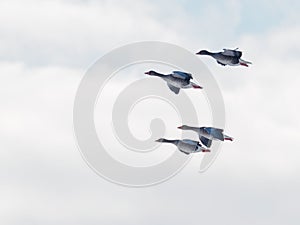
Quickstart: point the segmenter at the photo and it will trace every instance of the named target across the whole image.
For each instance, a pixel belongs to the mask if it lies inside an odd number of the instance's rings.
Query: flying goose
[[[223,66],[228,65],[233,66],[237,66],[239,65],[248,67],[248,64],[252,64],[252,63],[241,59],[242,53],[243,52],[236,50],[239,48],[237,48],[233,50],[229,49],[223,49],[223,52],[215,52],[217,53],[210,52],[206,50],[202,50],[195,54],[203,55],[207,55],[213,57],[217,62],[218,63]]]
[[[227,135],[223,134],[223,129],[211,127],[193,127],[185,125],[178,127],[178,129],[186,130],[190,130],[195,132],[198,133],[200,141],[202,142],[202,144],[209,148],[211,146],[212,142],[212,140],[218,140],[222,141],[227,140],[233,141],[233,138]]]
[[[145,74],[152,76],[156,76],[161,78],[167,82],[167,84],[171,91],[175,93],[176,94],[178,94],[181,88],[187,89],[185,88],[191,88],[202,89],[202,87],[190,81],[192,79],[193,79],[192,75],[189,73],[184,72],[180,71],[173,71],[171,74],[165,75],[152,70],[148,72],[145,72]]]
[[[185,154],[187,154],[187,155],[191,153],[202,152],[210,152],[210,150],[206,148],[203,147],[198,141],[194,141],[189,139],[177,140],[170,140],[162,138],[159,139],[155,141],[157,142],[166,143],[170,143],[176,145],[179,150],[180,151]]]

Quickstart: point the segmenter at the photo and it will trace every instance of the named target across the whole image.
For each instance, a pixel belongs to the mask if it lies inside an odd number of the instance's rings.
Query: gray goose
[[[206,50],[202,50],[195,54],[201,55],[205,55],[213,57],[217,62],[218,63],[223,66],[229,65],[232,66],[237,66],[239,65],[248,67],[249,64],[253,64],[252,63],[241,59],[242,53],[242,52],[237,50],[237,48],[233,50],[229,49],[223,49],[223,52],[210,52]]]
[[[202,89],[202,87],[196,84],[189,80],[193,79],[192,75],[189,73],[184,72],[180,71],[174,71],[170,74],[165,75],[152,70],[148,72],[145,72],[145,74],[152,76],[160,77],[161,78],[165,81],[166,81],[168,86],[170,90],[176,94],[178,94],[181,88],[185,89],[190,88]]]
[[[177,146],[178,150],[187,155],[191,153],[202,152],[210,152],[210,150],[202,146],[198,141],[194,141],[189,139],[177,140],[170,140],[163,138],[159,138],[161,139],[156,140],[156,142],[164,143],[168,143],[173,144],[176,146]]]
[[[209,148],[211,145],[213,140],[218,140],[222,141],[226,140],[233,141],[233,138],[223,133],[223,129],[211,127],[195,127],[184,125],[177,128],[179,129],[186,130],[190,130],[196,132],[199,136],[199,138],[202,144]]]

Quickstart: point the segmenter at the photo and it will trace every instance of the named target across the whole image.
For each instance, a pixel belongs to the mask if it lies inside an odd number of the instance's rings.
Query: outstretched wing
[[[217,63],[223,66],[226,66],[226,64],[222,63],[221,62],[217,60]]]
[[[219,140],[220,140],[224,141],[224,137],[223,132],[225,130],[218,128],[211,127],[208,127],[204,128],[207,132],[208,133],[214,137],[215,138]]]
[[[187,155],[191,154],[190,153],[180,150],[179,151]]]
[[[180,71],[173,71],[173,76],[181,79],[188,80],[193,79],[192,74]]]
[[[211,147],[212,142],[213,141],[202,136],[200,136],[200,140],[202,144],[209,148],[210,147]]]
[[[242,56],[242,52],[240,51],[228,49],[223,49],[223,50],[222,54],[227,56],[231,56],[240,58]]]
[[[188,144],[193,145],[197,145],[200,143],[198,141],[194,141],[189,139],[183,139],[182,142]]]
[[[176,94],[178,94],[180,90],[180,88],[178,88],[168,83],[167,84],[171,91],[175,93]]]
[[[251,64],[253,63],[242,59],[239,59],[240,64],[241,63],[247,64]]]

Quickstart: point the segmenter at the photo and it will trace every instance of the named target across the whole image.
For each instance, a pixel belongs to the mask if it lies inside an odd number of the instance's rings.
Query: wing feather
[[[178,78],[188,80],[193,79],[192,74],[180,71],[173,71],[173,76]]]
[[[236,57],[240,58],[242,56],[242,52],[240,51],[228,49],[223,49],[223,50],[222,54],[228,56]]]
[[[200,139],[201,143],[207,147],[209,148],[210,146],[211,148],[212,140],[209,139],[204,137],[205,136],[201,136]]]
[[[170,90],[176,94],[178,94],[180,90],[180,88],[178,88],[168,83],[167,84]]]

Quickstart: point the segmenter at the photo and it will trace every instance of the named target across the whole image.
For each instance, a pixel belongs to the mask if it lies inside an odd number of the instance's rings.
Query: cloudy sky
[[[299,116],[300,52],[299,1],[256,1],[216,1],[212,2],[184,0],[170,1],[145,0],[119,1],[49,0],[35,1],[1,0],[0,5],[0,96],[1,100],[0,121],[1,154],[0,159],[0,218],[3,224],[11,225],[54,224],[146,224],[150,224],[265,225],[299,224],[298,204],[300,200],[300,138],[299,134],[300,122]],[[216,51],[225,47],[233,48],[238,47],[244,51],[244,59],[254,62],[250,68],[223,68],[208,58],[202,59],[216,79],[222,91],[226,108],[226,131],[235,138],[234,143],[223,143],[221,152],[214,164],[204,173],[198,173],[200,158],[194,157],[179,174],[162,184],[145,188],[129,188],[110,183],[100,177],[88,167],[77,148],[72,122],[74,98],[81,79],[88,68],[100,57],[113,49],[129,43],[147,40],[163,41],[178,45],[192,52],[205,48]]]

